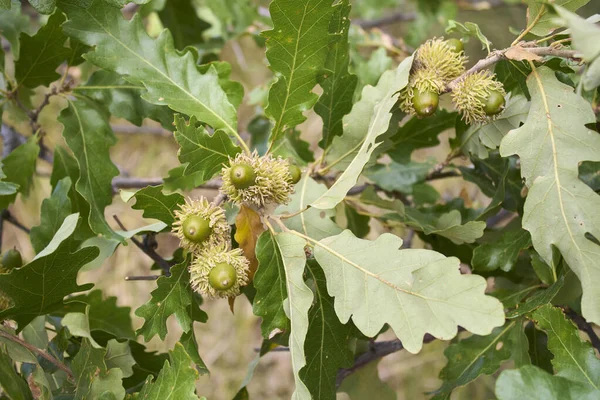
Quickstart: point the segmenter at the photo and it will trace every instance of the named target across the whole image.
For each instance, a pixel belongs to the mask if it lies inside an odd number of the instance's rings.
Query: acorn
[[[462,41],[462,40],[455,38],[451,38],[446,40],[446,43],[451,50],[456,53],[461,53],[464,49],[464,45]]]
[[[487,123],[497,117],[504,108],[504,101],[505,92],[502,84],[495,79],[495,74],[488,71],[480,71],[475,73],[468,75],[459,81],[455,86],[452,92],[452,99],[457,109],[461,114],[464,121],[468,124]]]
[[[229,250],[227,243],[222,243],[215,246],[202,249],[189,266],[191,284],[193,289],[204,296],[211,298],[219,298],[234,297],[240,294],[240,288],[248,283],[248,277],[249,261],[243,254],[241,248]]]
[[[489,116],[493,116],[498,114],[504,110],[505,104],[505,97],[500,91],[492,90],[489,94],[487,98],[484,103],[484,109],[485,113]]]
[[[222,175],[223,183],[220,192],[227,195],[229,199],[237,203],[248,203],[259,207],[263,207],[268,204],[285,204],[289,202],[289,196],[293,191],[293,185],[290,176],[290,166],[289,161],[280,157],[276,158],[269,154],[261,157],[255,152],[250,155],[239,153],[234,159],[230,159],[229,165],[222,168]]]
[[[6,271],[9,271],[16,268],[20,268],[23,264],[22,258],[19,251],[15,249],[10,249],[4,253],[2,257],[2,265]]]
[[[298,183],[300,181],[302,172],[301,173],[301,169],[297,166],[293,164],[290,164],[289,168],[289,172],[291,183],[294,184]]]
[[[437,110],[439,101],[439,95],[435,92],[429,91],[424,92],[415,92],[413,99],[413,107],[417,115],[421,117],[426,117],[431,115]]]
[[[245,163],[239,163],[239,164],[232,166],[229,173],[231,182],[236,189],[246,189],[256,184],[256,174],[253,169],[249,164]]]
[[[210,203],[206,198],[202,197],[197,200],[188,199],[184,204],[180,205],[180,209],[175,211],[175,221],[172,226],[172,231],[180,240],[180,246],[185,249],[192,252],[196,252],[205,247],[214,245],[224,242],[229,242],[230,238],[230,228],[223,209]]]

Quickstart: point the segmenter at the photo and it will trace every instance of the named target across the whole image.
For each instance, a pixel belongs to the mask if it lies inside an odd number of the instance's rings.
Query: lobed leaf
[[[46,86],[61,77],[55,71],[62,62],[71,54],[71,50],[65,47],[64,44],[67,38],[62,31],[61,25],[65,22],[64,14],[57,12],[50,16],[47,22],[33,37],[21,32],[20,40],[22,55],[15,64],[15,77],[18,84],[30,88],[34,88],[41,85]]]
[[[305,173],[296,185],[294,194],[291,195],[291,200],[289,204],[279,206],[276,210],[277,215],[300,213],[297,215],[283,220],[284,224],[290,229],[297,231],[317,240],[338,234],[342,231],[339,227],[331,218],[335,216],[335,210],[319,210],[311,207],[307,209],[308,206],[327,191],[326,185],[318,183]]]
[[[51,196],[43,201],[41,207],[41,217],[40,224],[31,228],[30,233],[30,238],[34,251],[37,253],[47,246],[52,239],[66,217],[72,212],[71,203],[68,194],[71,188],[71,181],[69,177],[65,177],[59,181],[53,191]]]
[[[274,73],[278,75],[277,79],[272,85],[269,91],[268,102],[265,113],[275,121],[270,138],[271,143],[279,139],[285,131],[303,122],[306,118],[302,112],[311,109],[319,97],[311,91],[317,83],[317,78],[324,66],[327,55],[329,42],[329,23],[333,10],[331,0],[308,0],[301,2],[293,0],[274,0],[269,7],[270,14],[273,21],[273,29],[262,33],[266,40],[266,56]]]
[[[65,220],[49,244],[30,263],[7,274],[0,274],[0,288],[10,297],[14,304],[12,307],[0,312],[0,320],[10,318],[16,320],[21,330],[37,316],[47,314],[62,306],[64,297],[73,293],[87,290],[91,288],[93,284],[77,285],[77,276],[79,269],[98,255],[98,249],[91,247],[81,249],[72,253],[73,243],[73,234],[77,225],[79,214],[71,214]]]
[[[351,8],[348,0],[344,0],[333,7],[333,12],[329,24],[329,37],[328,52],[322,73],[317,77],[317,81],[323,90],[323,93],[314,107],[315,112],[323,119],[323,133],[319,146],[326,149],[330,146],[334,137],[342,135],[343,129],[342,118],[349,113],[352,107],[353,94],[357,83],[357,76],[348,72],[350,60],[349,51],[348,36],[350,25],[349,13]]]
[[[121,239],[108,224],[104,215],[105,207],[112,203],[112,178],[119,174],[119,169],[111,162],[109,150],[116,143],[116,139],[108,122],[108,118],[94,101],[86,98],[68,99],[68,107],[61,112],[58,121],[64,125],[63,137],[76,158],[80,173],[75,185],[77,190],[90,206],[90,211],[88,221],[91,228],[95,233],[104,235],[110,239]]]
[[[183,196],[177,193],[166,195],[163,192],[163,185],[158,186],[149,186],[135,192],[131,197],[136,199],[136,203],[131,207],[134,209],[143,211],[143,217],[156,219],[163,222],[169,227],[170,227],[175,220],[174,210],[175,210],[186,201]]]
[[[324,209],[331,209],[341,202],[351,188],[355,185],[360,174],[378,145],[377,141],[378,137],[387,131],[392,114],[390,112],[397,100],[400,90],[406,86],[413,58],[405,58],[395,71],[386,71],[376,87],[368,86],[364,88],[361,100],[353,105],[351,113],[344,117],[344,125],[346,129],[343,135],[334,139],[332,151],[328,153],[326,159],[330,167],[343,161],[351,160],[343,172],[329,190],[310,205],[314,208]]]
[[[200,121],[210,124],[215,128],[225,130],[227,134],[235,136],[237,124],[236,110],[229,101],[225,92],[219,85],[217,70],[211,66],[206,73],[201,74],[197,66],[197,54],[188,50],[180,53],[175,50],[171,34],[165,30],[155,40],[146,34],[140,14],[135,14],[131,21],[124,20],[119,9],[107,5],[100,0],[93,0],[88,7],[84,7],[76,0],[62,0],[58,5],[67,15],[69,20],[63,27],[66,34],[90,46],[95,46],[95,51],[86,54],[86,59],[101,68],[118,73],[134,84],[141,83],[147,91],[143,96],[146,101],[159,105],[167,105],[173,110],[195,117]]]
[[[421,349],[423,337],[427,332],[440,339],[449,339],[456,336],[458,324],[471,332],[481,335],[489,334],[493,328],[504,324],[504,314],[499,301],[484,294],[486,284],[484,279],[475,275],[460,275],[458,259],[448,258],[434,251],[411,249],[399,250],[403,240],[391,234],[383,234],[373,242],[356,238],[351,232],[346,230],[340,234],[315,243],[315,257],[325,272],[328,291],[335,299],[335,310],[341,322],[345,324],[351,317],[358,330],[371,337],[377,334],[385,324],[389,324],[408,351],[415,353]]]
[[[559,27],[561,26],[556,23],[555,15],[553,15],[549,7],[544,3],[539,2],[535,0],[527,0],[526,2],[528,6],[527,15],[527,27],[531,27],[530,32],[531,33],[537,36],[545,36],[551,33]],[[588,3],[591,0],[554,0],[551,5],[564,7],[566,10],[574,12]]]
[[[38,137],[34,135],[25,142],[16,148],[2,160],[3,166],[2,171],[4,176],[5,186],[5,191],[0,198],[0,209],[4,209],[16,199],[18,192],[27,197],[33,184],[33,177],[35,173],[37,159],[40,149],[37,143]]]
[[[527,81],[532,100],[530,112],[524,125],[509,132],[502,141],[500,152],[503,157],[518,153],[521,163],[521,173],[529,189],[524,208],[523,227],[531,233],[533,246],[547,264],[556,268],[556,262],[553,256],[553,248],[558,249],[569,266],[579,278],[583,287],[582,309],[585,318],[591,322],[600,323],[600,289],[595,283],[600,277],[597,261],[600,256],[600,245],[588,239],[586,234],[600,239],[600,214],[593,211],[600,209],[600,196],[578,178],[578,164],[585,160],[600,161],[600,135],[584,125],[596,121],[589,103],[573,92],[572,88],[558,81],[553,71],[544,66],[533,70]]]

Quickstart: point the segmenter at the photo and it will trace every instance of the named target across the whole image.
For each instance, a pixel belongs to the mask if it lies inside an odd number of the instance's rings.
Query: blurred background
[[[524,28],[526,6],[519,1],[353,0],[351,39],[355,44],[352,54],[352,70],[363,84],[375,84],[383,71],[395,65],[427,38],[443,35],[448,19],[476,22],[495,48],[509,47],[515,33]],[[264,99],[272,74],[266,64],[259,32],[268,28],[268,1],[194,0],[193,4],[198,16],[213,25],[203,33],[207,41],[199,49],[208,53],[224,45],[217,57],[232,64],[232,78],[244,84],[246,96],[239,114],[240,131],[247,134],[247,126]],[[253,315],[249,302],[242,296],[236,300],[233,314],[225,300],[207,301],[203,306],[209,317],[208,323],[195,325],[201,356],[211,372],[198,380],[198,393],[210,399],[231,399],[238,390],[261,343],[260,320]],[[364,393],[365,398],[379,398],[394,392],[398,399],[426,399],[426,392],[439,388],[438,373],[445,364],[443,352],[447,344],[436,341],[425,346],[421,354],[413,355],[405,351],[396,353],[348,378],[344,385],[354,386],[354,393]],[[162,178],[177,164],[177,146],[170,132],[149,120],[140,129],[123,120],[113,120],[113,128],[119,140],[110,155],[123,176]],[[135,309],[147,301],[156,285],[154,281],[125,281],[126,275],[148,275],[152,261],[134,245],[122,246],[97,269],[80,274],[79,283],[92,282],[108,296],[116,296],[120,305]],[[261,358],[248,389],[252,399],[289,399],[294,387],[288,352],[272,352]],[[51,166],[39,160],[35,188],[27,199],[20,198],[9,210],[26,228],[38,225],[41,201],[50,195],[49,175]],[[471,202],[484,204],[488,201],[475,186],[457,178],[434,181],[443,198],[461,196]],[[40,121],[47,132],[45,143],[50,148],[62,143],[61,126],[56,120],[57,113],[66,106],[64,100],[56,95],[41,114]],[[116,228],[112,216],[116,214],[129,230],[145,225],[140,212],[133,210],[116,195],[113,204],[106,209],[107,220]],[[467,388],[455,390],[452,399],[493,399],[494,376],[482,376]],[[27,261],[34,257],[28,235],[10,224],[4,224],[3,244],[6,248],[17,247]],[[302,137],[316,150],[321,131],[321,119],[312,112],[299,128]],[[149,34],[156,35],[163,29],[159,10],[163,0],[142,6]],[[149,348],[163,352],[171,349],[182,332],[173,318],[166,341],[156,338],[149,343]],[[446,132],[440,139],[442,144],[436,148],[415,152],[413,159],[434,157],[441,161],[449,152],[448,139],[454,132]],[[177,240],[169,234],[160,234],[158,252],[168,258],[176,248]],[[472,63],[486,55],[478,41],[472,39],[464,48]],[[80,68],[72,68],[69,72],[75,81],[85,81],[92,71],[85,62]],[[600,12],[600,1],[593,0],[579,12],[586,17]],[[242,14],[244,6],[258,6],[259,20],[249,20]],[[30,129],[26,122],[15,120],[8,121],[4,120],[29,135]],[[372,222],[370,239],[382,233],[380,226]],[[215,191],[196,191],[188,195],[214,197]],[[123,12],[128,18],[137,7],[128,4]],[[142,320],[131,312],[135,328],[142,326]],[[32,33],[45,21],[32,19]],[[372,387],[377,373],[383,382],[380,388]],[[393,333],[387,332],[379,340],[394,339]],[[369,392],[361,391],[361,383],[369,386]]]

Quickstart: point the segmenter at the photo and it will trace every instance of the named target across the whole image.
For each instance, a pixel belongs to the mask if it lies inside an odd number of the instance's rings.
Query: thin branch
[[[30,229],[25,226],[18,221],[10,212],[10,211],[6,209],[2,211],[2,220],[5,221],[10,222],[10,223],[24,232],[28,234],[30,233]]]
[[[573,310],[569,308],[565,310],[565,314],[577,325],[578,329],[586,333],[588,336],[593,347],[600,352],[600,339],[594,330],[591,324],[585,320],[585,318],[580,315]]]
[[[30,344],[15,336],[0,330],[0,337],[7,339],[24,347],[30,351],[40,356],[56,366],[67,374],[69,380],[74,384],[74,377],[72,371],[63,363],[44,351]]]
[[[506,54],[512,47],[491,52],[489,56],[484,59],[480,60],[472,67],[460,76],[448,84],[445,92],[449,92],[455,89],[458,83],[462,81],[467,76],[487,68],[502,60],[508,59]],[[520,50],[525,51],[538,56],[552,56],[564,58],[579,59],[580,52],[572,50],[559,49],[555,47],[531,47],[536,44],[529,42],[516,46]]]
[[[120,124],[111,124],[111,127],[114,133],[119,134],[146,134],[159,136],[166,137],[172,137],[173,133],[161,127],[145,126],[137,127],[139,126]]]
[[[147,242],[143,243],[138,240],[132,236],[131,240],[134,244],[154,261],[159,265],[164,272],[166,276],[170,275],[171,264],[158,254],[152,246],[147,245]],[[121,229],[125,231],[127,230],[125,227],[116,215],[113,215],[113,217]]]
[[[417,12],[394,12],[387,15],[377,19],[367,20],[353,19],[352,23],[359,26],[364,29],[368,29],[390,25],[400,22],[404,22],[411,21],[415,20],[417,16]]]
[[[143,188],[147,186],[154,186],[161,185],[165,182],[162,178],[156,177],[145,178],[135,177],[129,177],[119,176],[114,178],[113,177],[112,185],[114,194],[118,193],[118,189],[130,189]],[[203,189],[218,190],[221,186],[223,182],[219,179],[213,179],[206,182],[197,188]]]

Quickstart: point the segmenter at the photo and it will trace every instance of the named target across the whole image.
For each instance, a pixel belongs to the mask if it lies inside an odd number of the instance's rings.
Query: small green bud
[[[300,181],[302,172],[301,173],[301,169],[297,166],[293,164],[290,164],[289,171],[291,177],[291,181],[293,185]]]
[[[10,249],[3,254],[2,261],[2,265],[7,272],[13,269],[20,268],[23,264],[22,258],[20,252],[15,249]]]
[[[451,50],[456,53],[460,53],[464,50],[464,46],[463,42],[459,39],[455,38],[451,38],[446,40],[446,43]]]

